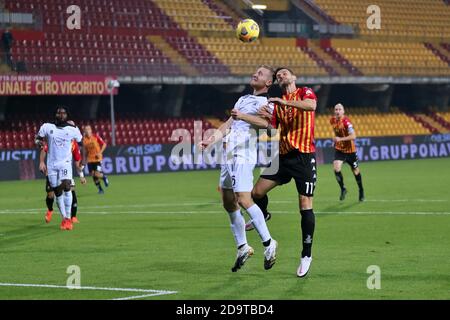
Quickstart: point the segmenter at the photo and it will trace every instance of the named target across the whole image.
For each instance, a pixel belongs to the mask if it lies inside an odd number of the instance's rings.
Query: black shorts
[[[334,160],[337,160],[345,162],[354,169],[358,168],[358,161],[357,154],[355,153],[345,153],[341,151],[337,150],[335,150],[335,155]]]
[[[90,174],[91,172],[94,171],[102,172],[101,162],[94,162],[86,164],[88,165],[88,170]]]
[[[300,195],[311,197],[313,196],[317,178],[317,173],[315,155],[314,153],[301,153],[296,150],[284,155],[280,155],[279,169],[277,173],[273,175],[264,175],[264,171],[260,178],[262,178],[278,182],[281,185],[290,182],[292,178],[295,180],[297,190]]]
[[[46,184],[45,188],[47,193],[54,191],[50,184],[50,182],[48,176],[46,176]]]

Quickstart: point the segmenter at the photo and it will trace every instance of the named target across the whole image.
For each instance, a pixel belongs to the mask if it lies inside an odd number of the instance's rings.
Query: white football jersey
[[[243,113],[257,116],[256,115],[261,106],[269,104],[266,96],[257,96],[248,94],[239,98],[234,107],[234,108]],[[234,131],[238,130],[241,131],[248,131],[252,125],[242,120],[233,120],[231,127],[231,130]]]
[[[76,127],[68,126],[62,127],[58,127],[52,123],[44,123],[41,127],[37,135],[42,138],[46,138],[48,146],[47,161],[47,167],[53,168],[63,166],[72,163],[72,141],[74,138],[77,142],[81,142],[82,138],[80,130]]]
[[[233,120],[231,125],[230,132],[226,138],[227,148],[227,158],[229,158],[232,154],[240,156],[253,162],[256,162],[256,147],[258,132],[251,129],[252,125],[242,120]],[[243,113],[251,115],[257,116],[258,110],[264,105],[268,105],[268,101],[266,96],[257,96],[248,94],[239,98],[234,107],[234,108]],[[272,108],[273,113],[273,105],[269,104]],[[253,129],[257,130],[259,129],[255,128]]]

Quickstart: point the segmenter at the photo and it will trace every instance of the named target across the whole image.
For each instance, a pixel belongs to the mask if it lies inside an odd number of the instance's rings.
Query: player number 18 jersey
[[[78,128],[70,126],[58,127],[54,124],[50,123],[44,123],[41,127],[38,133],[38,136],[47,140],[48,148],[47,163],[47,167],[52,168],[61,167],[72,163],[72,140],[76,140],[77,142],[81,142],[82,136]]]

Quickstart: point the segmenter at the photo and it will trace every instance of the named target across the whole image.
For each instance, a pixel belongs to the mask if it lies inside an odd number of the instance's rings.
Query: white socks
[[[243,216],[242,215],[240,210],[238,210],[234,212],[228,212],[230,218],[231,224],[231,229],[234,236],[237,247],[247,243],[245,227],[245,221]]]
[[[248,213],[252,220],[252,222],[256,230],[260,236],[263,243],[264,242],[265,242],[272,238],[267,227],[266,222],[264,218],[264,216],[260,208],[255,204],[254,205],[246,209]]]
[[[60,197],[56,196],[56,200],[58,207],[63,219],[67,218],[66,217],[66,211],[64,195],[62,194]]]
[[[73,198],[72,193],[71,191],[65,192],[65,190],[63,194],[65,209],[65,217],[68,219],[72,218],[71,217],[71,209]]]

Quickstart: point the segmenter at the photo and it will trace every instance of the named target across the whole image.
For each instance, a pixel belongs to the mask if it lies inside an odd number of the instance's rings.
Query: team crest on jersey
[[[53,134],[53,130],[50,130],[50,134]]]

